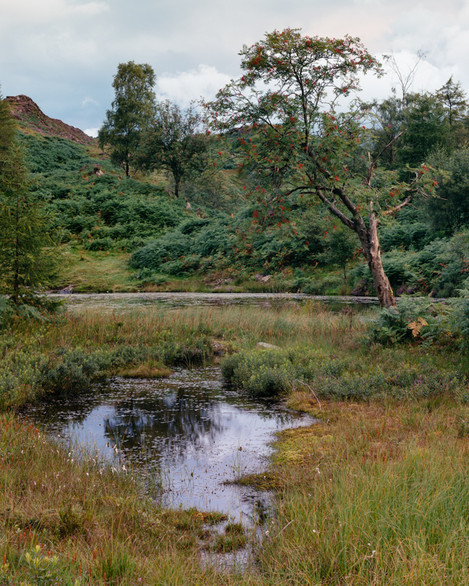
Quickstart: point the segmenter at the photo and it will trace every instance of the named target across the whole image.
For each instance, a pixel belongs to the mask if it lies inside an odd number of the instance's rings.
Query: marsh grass
[[[0,562],[0,582],[5,585],[25,583],[36,584],[186,584],[189,576],[191,584],[254,583],[227,575],[222,577],[209,567],[201,568],[198,557],[203,529],[223,519],[221,515],[191,511],[172,511],[160,509],[143,494],[137,481],[94,459],[78,459],[53,442],[32,425],[19,421],[8,413],[0,416]]]
[[[446,401],[433,411],[425,401],[402,405],[394,402],[387,405],[328,403],[322,417],[323,422],[313,429],[285,432],[281,441],[282,448],[278,454],[277,471],[284,484],[279,493],[277,516],[261,555],[264,570],[272,583],[299,584],[467,584],[469,520],[467,509],[469,498],[469,484],[467,480],[469,447],[458,435],[458,419],[468,413],[468,407]]]
[[[80,378],[150,369],[211,360],[213,344],[228,351],[227,371],[244,365],[238,376],[240,390],[251,374],[270,362],[286,375],[288,406],[309,411],[321,421],[318,425],[282,432],[271,469],[265,475],[277,492],[277,512],[257,555],[259,571],[256,575],[217,574],[214,568],[199,565],[199,551],[217,544],[217,536],[209,533],[211,519],[199,511],[162,511],[145,498],[139,485],[123,474],[85,458],[78,461],[31,426],[5,414],[0,416],[0,554],[4,561],[0,571],[0,584],[36,583],[30,564],[34,562],[48,574],[49,583],[88,584],[146,584],[466,584],[469,567],[469,446],[467,442],[469,416],[467,362],[462,354],[435,346],[413,345],[385,347],[363,342],[367,326],[367,314],[334,313],[317,303],[298,307],[253,307],[159,309],[151,308],[104,313],[98,309],[69,313],[44,323],[22,321],[0,339],[2,402],[13,407],[65,382],[64,373],[78,377],[70,387],[73,393]],[[216,548],[225,552],[245,542],[242,532],[225,531]],[[259,341],[280,347],[268,350],[257,347]]]
[[[174,310],[153,307],[107,312],[97,308],[68,312],[42,323],[31,320],[19,322],[8,332],[0,336],[0,352],[3,356],[0,372],[0,403],[2,407],[16,407],[28,401],[35,400],[46,392],[72,392],[87,388],[98,378],[115,374],[146,372],[155,375],[171,367],[201,364],[212,359],[214,342],[221,343],[231,351],[253,348],[257,343],[262,341],[287,347],[301,340],[308,344],[330,348],[338,344],[344,347],[355,344],[358,336],[365,328],[358,316],[335,314],[318,304],[307,304],[302,307],[292,307],[273,309],[269,307],[193,307]]]

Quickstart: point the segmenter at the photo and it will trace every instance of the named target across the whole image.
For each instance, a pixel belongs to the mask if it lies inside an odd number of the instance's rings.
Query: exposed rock
[[[218,356],[221,357],[225,355],[228,351],[228,345],[226,342],[220,341],[214,340],[216,341],[212,341],[212,351],[214,356]]]
[[[79,129],[69,125],[57,119],[53,119],[44,114],[33,100],[27,96],[23,95],[17,96],[9,96],[6,98],[9,103],[12,116],[20,122],[20,126],[42,135],[64,138],[79,144],[92,144],[95,140]]]
[[[281,349],[279,346],[263,342],[258,342],[256,345],[256,347],[264,349]]]
[[[263,275],[257,274],[256,273],[255,278],[257,281],[267,283],[272,277],[272,275]]]

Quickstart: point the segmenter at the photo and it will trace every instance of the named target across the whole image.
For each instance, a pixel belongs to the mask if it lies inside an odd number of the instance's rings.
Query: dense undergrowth
[[[227,164],[208,177],[195,178],[179,199],[170,196],[164,176],[126,178],[97,147],[85,147],[60,138],[21,135],[26,151],[34,197],[44,202],[62,233],[69,267],[56,282],[57,287],[72,285],[78,290],[184,289],[197,283],[197,289],[211,288],[256,290],[297,291],[314,294],[374,293],[372,279],[367,266],[361,260],[359,243],[355,235],[335,223],[306,197],[293,195],[280,207],[264,208],[253,193],[248,197],[245,191],[247,179],[239,177]],[[440,174],[437,200],[424,200],[401,212],[398,218],[383,224],[380,231],[384,267],[396,292],[428,294],[439,297],[467,295],[467,260],[469,256],[466,208],[460,206],[469,160],[466,150],[449,155],[434,155]],[[101,284],[90,276],[86,262],[93,253],[121,259],[123,268]]]

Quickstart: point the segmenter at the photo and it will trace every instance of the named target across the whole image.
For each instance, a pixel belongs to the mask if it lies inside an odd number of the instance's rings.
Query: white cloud
[[[100,125],[113,99],[112,80],[119,63],[131,60],[152,65],[157,75],[159,95],[184,105],[203,96],[209,99],[233,77],[239,74],[239,49],[264,37],[264,32],[291,26],[301,28],[305,34],[324,36],[359,36],[368,49],[374,54],[393,53],[404,68],[411,62],[419,49],[427,52],[427,60],[418,67],[413,90],[438,88],[451,76],[469,90],[469,69],[465,63],[469,54],[469,0],[463,0],[392,0],[293,0],[238,0],[235,4],[230,0],[171,0],[22,0],[4,0],[0,22],[0,83],[4,95],[28,94],[50,115],[79,127],[92,129]],[[363,90],[372,97],[386,97],[396,80],[389,74],[382,80],[366,79]]]
[[[177,103],[182,106],[187,106],[192,100],[196,100],[200,98],[209,99],[214,98],[218,90],[226,85],[230,80],[229,76],[218,71],[215,67],[202,64],[198,68],[176,74],[163,74],[157,81],[157,94],[159,99],[169,99]]]
[[[91,137],[95,138],[99,135],[98,134],[100,128],[99,127],[97,128],[92,128],[84,130],[85,134],[86,134]]]
[[[85,106],[91,105],[96,106],[100,104],[94,99],[90,97],[85,97],[82,101],[81,103],[82,107],[87,107]]]
[[[49,28],[59,23],[64,24],[69,28],[75,28],[82,20],[91,17],[96,17],[103,14],[109,10],[108,3],[95,1],[87,2],[80,1],[75,3],[65,0],[42,0],[39,2],[36,0],[17,0],[14,2],[9,2],[2,6],[2,17],[0,29],[9,30],[12,23],[17,27],[25,28],[43,26]]]

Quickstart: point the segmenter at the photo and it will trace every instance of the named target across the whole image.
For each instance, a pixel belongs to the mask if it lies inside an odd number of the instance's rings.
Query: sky
[[[183,106],[202,97],[209,99],[232,78],[239,77],[240,49],[262,39],[265,33],[290,27],[299,28],[306,35],[340,37],[346,34],[359,38],[374,56],[391,55],[402,76],[406,77],[415,65],[419,54],[425,54],[417,67],[411,91],[433,91],[442,86],[451,76],[469,93],[469,0],[326,0],[12,0],[0,0],[0,91],[3,96],[25,94],[34,100],[45,113],[94,135],[103,123],[114,98],[112,82],[119,63],[131,61],[151,64],[157,76],[156,94],[159,99],[169,99]],[[390,95],[392,86],[399,88],[398,76],[388,64],[386,76],[382,79],[368,78],[362,82],[364,99],[384,99]]]

